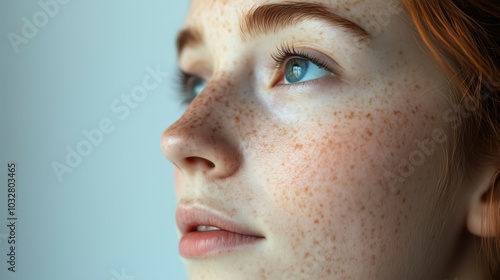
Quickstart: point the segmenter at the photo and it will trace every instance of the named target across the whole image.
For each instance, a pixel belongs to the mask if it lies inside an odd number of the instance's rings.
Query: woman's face
[[[407,14],[397,1],[347,1],[340,0],[300,2],[256,0],[252,1],[194,0],[179,42],[179,67],[190,75],[185,79],[187,95],[196,95],[181,118],[164,132],[162,146],[168,159],[176,165],[177,219],[182,237],[180,248],[191,279],[436,279],[444,275],[462,230],[465,211],[461,205],[466,193],[457,194],[453,204],[439,203],[438,196],[452,129],[447,113],[451,107],[444,75],[430,55],[423,50]],[[203,232],[202,225],[219,227],[223,230]]]

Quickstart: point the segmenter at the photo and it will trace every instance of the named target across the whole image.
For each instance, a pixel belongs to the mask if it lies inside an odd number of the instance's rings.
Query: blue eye
[[[331,72],[320,66],[319,66],[307,59],[295,57],[290,59],[286,62],[284,72],[285,84],[291,84],[298,83],[321,78],[332,74]]]
[[[198,95],[200,95],[205,88],[207,84],[205,80],[199,77],[185,72],[180,69],[178,76],[177,82],[179,90],[180,97],[182,104],[187,105],[193,101]]]
[[[203,91],[207,84],[207,82],[202,79],[194,76],[190,86],[188,85],[189,94],[191,98],[191,100],[200,95],[202,91]]]

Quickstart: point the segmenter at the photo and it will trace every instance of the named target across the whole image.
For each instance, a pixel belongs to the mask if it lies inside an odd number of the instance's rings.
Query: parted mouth
[[[188,233],[193,232],[225,231],[241,235],[250,236],[260,238],[265,238],[262,234],[239,222],[223,216],[216,211],[211,209],[199,206],[185,206],[179,205],[176,212],[176,222],[179,230],[183,236]]]

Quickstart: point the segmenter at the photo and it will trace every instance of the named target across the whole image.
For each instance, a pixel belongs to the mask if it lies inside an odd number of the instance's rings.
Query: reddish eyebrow
[[[189,27],[180,31],[177,37],[176,43],[177,49],[178,54],[181,55],[180,54],[185,47],[189,45],[198,45],[203,43],[203,38],[199,29],[193,28],[189,28]]]
[[[334,26],[343,28],[355,36],[364,39],[370,38],[371,34],[363,28],[350,20],[346,19],[331,11],[324,5],[316,3],[306,3],[290,1],[287,2],[262,5],[253,9],[244,17],[240,23],[241,34],[243,38],[254,37],[263,34],[274,33],[286,27],[295,25],[301,21],[315,19],[327,22]]]
[[[240,21],[239,25],[241,38],[247,40],[264,34],[275,33],[284,28],[295,25],[302,21],[315,19],[324,21],[336,27],[341,27],[356,37],[363,39],[367,39],[371,37],[370,33],[357,24],[336,14],[327,7],[321,4],[315,3],[306,3],[291,1],[281,3],[274,3],[261,5],[250,10]],[[196,28],[190,27],[182,30],[177,37],[177,50],[179,55],[186,46],[201,44],[203,43],[202,31]]]

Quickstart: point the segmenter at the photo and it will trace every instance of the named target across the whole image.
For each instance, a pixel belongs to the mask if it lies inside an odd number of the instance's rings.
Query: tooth
[[[220,230],[219,228],[210,226],[197,226],[196,231],[202,232],[209,231]]]

